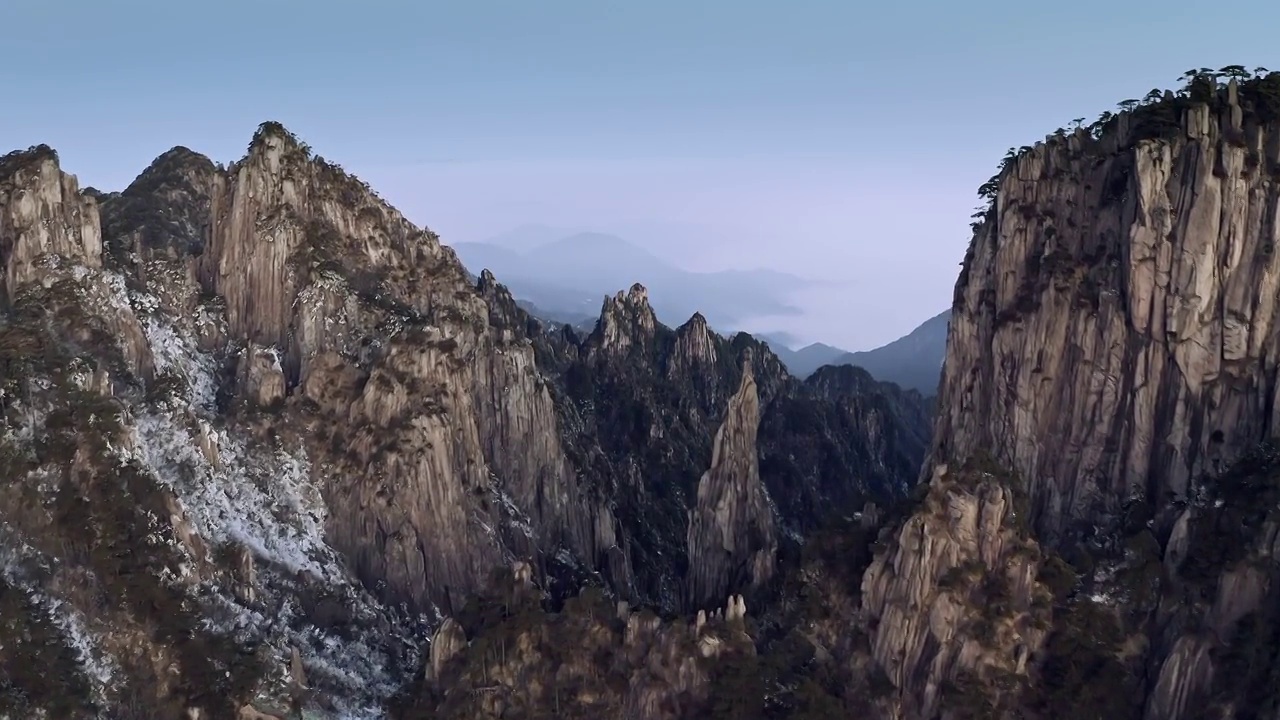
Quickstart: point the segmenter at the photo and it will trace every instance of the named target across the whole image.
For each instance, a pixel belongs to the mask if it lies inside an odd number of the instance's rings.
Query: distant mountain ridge
[[[792,374],[802,378],[807,377],[824,365],[853,365],[863,368],[879,381],[892,382],[905,389],[914,389],[928,397],[936,394],[945,352],[950,309],[931,318],[901,338],[878,348],[868,351],[850,352],[822,343],[814,343],[795,350],[787,346],[788,336],[778,333],[763,333],[755,335],[766,342]]]
[[[659,319],[676,323],[699,311],[716,327],[731,328],[753,316],[798,314],[800,310],[789,302],[788,295],[812,284],[809,280],[783,272],[765,269],[692,272],[675,266],[634,243],[614,235],[595,232],[581,232],[551,239],[554,229],[531,226],[482,242],[461,242],[451,245],[461,261],[473,275],[487,268],[501,278],[514,295],[540,309],[545,316],[574,318],[594,316],[602,297],[637,282],[645,285]]]
[[[594,326],[601,298],[611,295],[614,289],[640,282],[648,288],[650,302],[659,318],[674,323],[700,312],[711,326],[724,333],[738,329],[740,321],[752,316],[800,312],[780,298],[811,283],[800,277],[768,269],[734,270],[704,273],[681,270],[637,245],[615,235],[596,232],[575,232],[529,224],[481,242],[461,242],[451,245],[461,261],[474,276],[487,268],[501,278],[524,309],[544,321],[588,331]],[[805,379],[825,365],[862,367],[876,379],[931,396],[936,394],[946,343],[949,310],[932,317],[906,335],[877,349],[855,352],[819,342],[796,348],[796,338],[784,332],[752,333],[768,344],[792,375]]]
[[[839,364],[835,362],[839,357],[850,354],[846,350],[823,343],[812,343],[794,350],[790,345],[771,338],[763,333],[755,336],[765,341],[793,375],[804,378],[808,376],[824,365]]]
[[[895,383],[904,388],[913,388],[928,396],[936,395],[946,352],[947,335],[951,311],[947,310],[929,319],[905,336],[886,345],[869,351],[853,352],[836,358],[831,364],[849,364],[862,367],[878,380]]]

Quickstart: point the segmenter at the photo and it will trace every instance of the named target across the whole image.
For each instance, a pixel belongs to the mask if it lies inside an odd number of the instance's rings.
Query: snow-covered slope
[[[182,664],[182,651],[129,609],[134,577],[111,576],[120,566],[96,556],[94,545],[108,534],[126,532],[156,547],[141,570],[151,575],[144,584],[161,588],[193,618],[189,633],[216,639],[255,658],[260,667],[251,692],[257,710],[284,715],[293,696],[330,718],[382,718],[386,701],[420,662],[419,653],[432,617],[412,617],[381,605],[355,582],[323,535],[327,509],[302,444],[279,437],[257,437],[226,422],[217,409],[218,356],[200,350],[192,333],[164,316],[154,295],[125,289],[125,279],[114,272],[76,265],[52,269],[47,279],[56,292],[40,289],[24,302],[44,301],[28,328],[44,342],[57,345],[56,328],[43,313],[75,313],[87,324],[137,317],[156,376],[170,378],[147,392],[92,365],[90,352],[60,367],[34,364],[23,378],[6,374],[6,424],[3,445],[8,465],[6,493],[31,500],[32,506],[5,504],[0,510],[0,560],[6,592],[17,593],[50,633],[49,641],[70,647],[75,667],[55,666],[50,671],[89,684],[92,702],[77,708],[0,708],[15,717],[121,717],[131,703],[146,709],[145,688],[132,688],[137,670],[120,668],[136,661],[137,650]],[[87,509],[87,555],[66,546],[66,505],[98,503],[98,492],[138,507]],[[57,428],[59,417],[80,415],[92,404],[86,427]],[[65,456],[46,449],[62,441],[72,456],[72,472],[65,472]],[[218,697],[196,706],[218,717]],[[143,517],[146,528],[109,526]],[[6,339],[25,331],[11,324],[5,327]],[[290,672],[295,651],[302,675]]]

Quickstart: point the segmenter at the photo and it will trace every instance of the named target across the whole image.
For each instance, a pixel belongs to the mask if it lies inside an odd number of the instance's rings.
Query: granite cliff
[[[1099,508],[1113,510],[1130,495],[1187,497],[1196,479],[1267,436],[1272,426],[1276,350],[1270,336],[1276,321],[1275,216],[1280,141],[1274,123],[1248,99],[1276,81],[1243,92],[1234,81],[1211,104],[1170,96],[1115,117],[1093,137],[1082,129],[1016,156],[1002,173],[998,193],[974,240],[956,295],[936,437],[939,453],[964,455],[981,446],[1029,478],[1036,528],[1056,539]],[[1052,448],[1038,441],[1055,438]]]
[[[1279,718],[1280,562],[1280,453],[1272,439],[1278,356],[1273,326],[1280,171],[1280,74],[1230,69],[1189,72],[1185,88],[1123,103],[1120,112],[1009,154],[997,175],[979,190],[985,199],[956,289],[932,446],[918,486],[886,512],[873,505],[811,534],[799,554],[780,553],[776,581],[747,606],[742,629],[752,643],[720,657],[706,696],[685,691],[674,678],[644,686],[644,712],[610,710],[622,717],[946,718]],[[715,504],[720,516],[752,515],[750,463],[713,461],[707,479],[740,488],[733,501]],[[518,673],[496,684],[509,695],[521,682],[556,688],[557,669],[579,665],[521,651]],[[578,714],[600,690],[568,696],[553,691],[522,714]],[[544,627],[583,621],[567,611],[526,616],[520,647],[537,647]],[[650,620],[665,642],[688,642],[686,619]],[[742,433],[750,392],[744,382],[723,433]],[[614,655],[601,655],[596,671],[637,672]],[[755,569],[752,552],[736,552],[737,567]],[[425,690],[416,709],[443,707]],[[458,654],[462,666],[487,662],[473,652]],[[489,631],[472,622],[474,648]],[[837,380],[826,368],[812,384]],[[619,685],[610,698],[637,697]],[[498,718],[495,705],[475,715]],[[739,615],[736,597],[723,615]],[[721,542],[731,558],[740,545]]]
[[[1028,537],[1038,549],[1015,573],[1022,580],[1060,588],[1047,634],[1022,632],[1003,643],[1006,661],[1031,651],[1020,705],[1005,705],[1008,684],[978,656],[964,657],[973,636],[947,641],[912,629],[940,611],[919,609],[876,633],[876,655],[929,659],[928,673],[890,675],[905,701],[926,716],[938,677],[978,679],[980,706],[999,716],[1144,718],[1275,717],[1276,657],[1263,647],[1275,633],[1276,474],[1273,449],[1278,353],[1275,337],[1280,197],[1280,75],[1230,69],[1191,72],[1179,92],[1154,92],[1091,125],[1057,133],[1042,143],[1009,154],[999,174],[980,191],[991,203],[976,216],[974,237],[956,288],[928,473],[967,458],[989,457],[1024,495]],[[896,575],[924,560],[948,534],[940,524],[926,545],[896,561]],[[986,548],[989,533],[981,530],[961,545]],[[867,582],[880,582],[874,566]]]
[[[641,285],[605,298],[592,331],[538,323],[489,272],[471,278],[447,248],[274,123],[262,125],[242,160],[224,167],[181,147],[163,155],[121,193],[82,192],[47,147],[0,158],[0,413],[0,717],[307,717],[940,718],[1280,718],[1280,451],[1272,438],[1280,354],[1274,335],[1280,171],[1280,74],[1192,71],[1179,92],[1160,92],[1010,155],[989,183],[956,291],[932,442],[924,400],[852,367],[824,367],[800,382],[754,338],[714,334],[700,314],[674,330],[659,323]]]
[[[769,581],[774,574],[777,550],[777,531],[765,488],[760,480],[757,441],[759,421],[759,401],[749,351],[744,357],[741,387],[729,401],[726,416],[715,436],[711,467],[699,480],[696,503],[691,510],[688,534],[688,554],[691,560],[688,593],[693,603],[703,605],[713,602],[733,590],[754,590]]]
[[[272,122],[259,127],[244,158],[226,167],[183,147],[166,152],[121,192],[82,191],[47,146],[0,158],[0,259],[5,267],[0,308],[4,480],[0,490],[0,717],[286,717],[382,717],[390,698],[430,666],[435,677],[450,676],[458,639],[490,626],[473,618],[498,569],[518,567],[521,587],[555,610],[587,588],[669,617],[725,605],[740,622],[746,596],[767,595],[770,567],[832,518],[903,496],[927,447],[927,416],[920,399],[851,369],[801,383],[749,336],[720,337],[697,315],[677,330],[659,324],[641,286],[606,299],[593,332],[545,327],[525,313],[491,273],[473,279],[430,231],[415,227],[363,185]],[[726,572],[721,544],[699,540],[704,526],[729,539],[766,535],[748,554],[755,573]],[[705,704],[715,674],[706,668],[684,678],[662,678]],[[666,632],[674,654],[687,634]]]
[[[727,592],[750,593],[750,574],[724,577],[722,542],[710,543],[693,527],[722,500],[754,510],[731,513],[730,524],[719,528],[733,537],[746,538],[754,521],[766,546],[796,545],[834,516],[854,511],[870,500],[884,505],[904,496],[927,447],[929,417],[921,396],[876,382],[856,368],[834,368],[803,381],[791,377],[767,347],[743,332],[726,339],[711,330],[700,314],[674,330],[659,323],[641,285],[605,299],[595,330],[584,336],[565,326],[533,339],[540,368],[548,368],[569,456],[591,492],[608,499],[614,540],[596,566],[623,600],[667,612],[722,605]],[[719,576],[706,590],[689,591],[703,574]],[[573,581],[559,584],[572,594],[579,590]]]

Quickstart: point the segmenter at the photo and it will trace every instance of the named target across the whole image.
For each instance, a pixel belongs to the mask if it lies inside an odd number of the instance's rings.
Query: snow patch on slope
[[[103,318],[137,320],[147,340],[158,380],[145,400],[134,393],[122,393],[112,401],[124,404],[121,420],[128,438],[119,448],[108,441],[108,453],[122,465],[133,463],[174,494],[180,506],[173,523],[188,526],[212,552],[196,558],[202,543],[187,543],[179,531],[170,540],[188,560],[182,580],[191,599],[199,604],[204,630],[233,637],[265,656],[267,672],[254,703],[264,711],[288,714],[280,703],[289,696],[289,659],[295,648],[301,657],[309,689],[330,702],[325,712],[310,707],[306,717],[358,720],[386,717],[385,702],[401,688],[400,683],[418,669],[429,632],[443,618],[418,616],[380,604],[349,575],[340,556],[325,542],[324,529],[328,511],[303,448],[256,440],[223,424],[217,409],[220,359],[198,348],[195,326],[221,325],[214,306],[201,306],[192,325],[166,317],[155,295],[130,290],[122,274],[97,269],[58,266],[78,283],[79,302],[85,313]],[[46,614],[75,654],[99,704],[105,706],[121,673],[107,650],[114,630],[74,607],[70,596],[41,579],[52,570],[48,559],[0,522],[0,574]],[[22,397],[0,397],[20,423],[4,428],[4,443],[27,449],[44,423],[45,408]],[[94,366],[63,368],[83,392],[98,392]],[[243,549],[253,558],[251,579],[245,580],[223,550]],[[161,579],[183,585],[167,567],[155,569]],[[48,378],[29,378],[34,389],[51,389]],[[34,477],[45,496],[53,491],[43,479]]]
[[[323,523],[328,510],[310,480],[310,467],[304,455],[279,448],[251,452],[242,439],[211,429],[204,431],[219,461],[215,467],[178,413],[152,412],[136,418],[139,458],[160,481],[177,493],[195,528],[204,539],[216,545],[233,542],[247,546],[257,556],[295,572],[306,571],[328,582],[346,582],[337,557],[323,539]]]
[[[313,477],[310,463],[302,449],[252,441],[229,429],[219,428],[216,417],[217,361],[180,328],[158,315],[147,315],[142,322],[159,372],[173,373],[186,381],[186,392],[157,405],[137,409],[133,425],[136,439],[131,453],[177,496],[193,529],[211,546],[238,545],[248,549],[255,559],[258,598],[251,602],[210,580],[199,588],[208,611],[206,629],[272,645],[279,659],[272,695],[281,695],[287,682],[287,659],[293,647],[299,650],[311,687],[322,690],[339,705],[339,718],[383,718],[383,704],[398,688],[405,667],[417,667],[419,642],[430,622],[425,618],[410,619],[382,608],[348,574],[339,555],[327,544],[323,532],[328,510]],[[342,607],[348,621],[337,631],[312,624],[296,598],[305,593],[321,593]],[[143,308],[154,308],[146,295],[134,294],[130,300]]]
[[[23,593],[31,604],[39,608],[53,625],[57,627],[66,645],[75,653],[83,674],[88,681],[93,694],[92,699],[97,705],[104,705],[113,680],[120,672],[114,660],[97,642],[84,616],[71,604],[43,592],[25,576],[23,565],[38,558],[38,553],[26,543],[20,541],[4,528],[0,526],[0,575],[8,585]]]
[[[143,317],[142,324],[151,349],[157,373],[173,373],[186,381],[190,390],[190,398],[194,406],[207,413],[214,412],[217,388],[214,359],[207,354],[199,352],[192,343],[185,341],[168,322],[154,316]]]

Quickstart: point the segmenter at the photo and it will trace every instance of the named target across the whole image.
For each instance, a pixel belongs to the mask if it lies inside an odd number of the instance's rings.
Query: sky
[[[384,198],[449,242],[478,241],[530,223],[619,234],[690,270],[767,267],[821,280],[794,300],[806,311],[801,318],[758,318],[755,330],[778,330],[856,350],[888,343],[949,305],[980,183],[989,178],[1007,148],[1032,143],[1078,116],[1091,118],[1155,87],[1169,87],[1189,67],[1233,65],[1280,67],[1280,3],[1238,0],[1226,20],[1186,0],[1077,0],[1072,3],[809,0],[548,0],[286,1],[0,0],[0,152],[43,142],[53,146],[83,186],[121,190],[161,151],[182,144],[226,163],[239,158],[260,121],[279,120],[322,154],[370,183]]]

